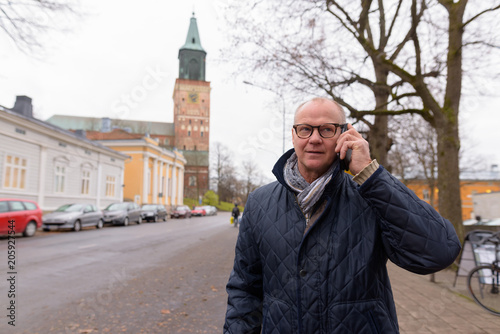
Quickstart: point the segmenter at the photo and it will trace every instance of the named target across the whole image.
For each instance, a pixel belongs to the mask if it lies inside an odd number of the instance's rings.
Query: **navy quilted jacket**
[[[453,226],[390,174],[381,166],[361,187],[347,174],[336,170],[323,195],[328,204],[322,214],[304,236],[306,221],[294,195],[283,180],[283,166],[293,149],[282,157],[273,170],[278,180],[253,192],[248,199],[243,216],[237,243],[234,267],[227,284],[228,302],[224,333],[306,334],[333,333],[399,333],[396,312],[386,266],[388,259],[401,267],[418,274],[427,274],[446,268],[454,261],[461,247]]]

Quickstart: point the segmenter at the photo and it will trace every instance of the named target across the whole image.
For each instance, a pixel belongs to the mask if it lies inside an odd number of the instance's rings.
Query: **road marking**
[[[78,247],[78,249],[92,248],[93,247],[98,246],[95,244],[89,244],[91,245],[87,245]]]

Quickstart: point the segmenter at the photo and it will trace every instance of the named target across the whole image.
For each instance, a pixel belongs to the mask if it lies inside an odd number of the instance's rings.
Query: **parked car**
[[[210,205],[202,207],[205,209],[207,217],[209,215],[217,215],[217,208],[215,206],[211,206]]]
[[[11,230],[17,233],[22,233],[24,236],[29,237],[35,235],[37,228],[41,227],[42,223],[42,211],[36,202],[28,200],[16,199],[0,199],[0,235],[5,235],[12,234]]]
[[[143,220],[148,221],[156,222],[160,220],[161,219],[164,221],[168,220],[167,219],[167,212],[164,206],[159,204],[144,204],[142,207],[142,212],[143,210],[142,216]]]
[[[126,226],[131,222],[137,222],[137,224],[142,224],[142,211],[141,207],[137,204],[133,202],[122,202],[120,203],[114,203],[107,206],[103,211],[103,219],[105,223],[110,223],[115,225],[120,224]]]
[[[194,216],[206,216],[206,212],[204,207],[200,206],[197,206],[192,209],[194,210],[191,210],[191,215]]]
[[[180,205],[182,206],[178,206],[172,211],[171,216],[171,217],[176,218],[190,218],[191,216],[191,211],[189,207],[185,205]]]
[[[479,221],[475,219],[466,219],[468,220],[464,220],[463,223],[464,226],[477,225],[478,225]]]
[[[99,229],[103,227],[103,214],[95,205],[86,203],[87,204],[65,204],[54,211],[50,213],[43,215],[42,220],[43,222],[42,227],[45,231],[69,228],[77,232],[81,230],[82,227],[93,226]]]
[[[495,219],[491,219],[481,224],[481,225],[488,226],[500,226],[500,218],[493,218]]]

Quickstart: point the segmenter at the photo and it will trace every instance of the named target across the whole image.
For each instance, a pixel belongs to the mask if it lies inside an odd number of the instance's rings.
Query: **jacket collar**
[[[278,160],[274,166],[272,171],[275,176],[280,183],[289,190],[293,192],[293,191],[287,184],[284,178],[284,167],[286,163],[289,158],[295,151],[293,148],[283,154]],[[340,183],[342,178],[345,173],[340,173],[340,169],[338,165],[333,172],[332,178],[325,188],[325,192],[329,192],[335,185]]]

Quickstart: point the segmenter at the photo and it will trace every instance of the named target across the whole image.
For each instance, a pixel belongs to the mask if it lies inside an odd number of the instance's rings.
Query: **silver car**
[[[168,214],[164,206],[159,204],[144,204],[142,207],[142,216],[143,220],[148,221],[157,222],[160,220],[167,221],[167,216]]]
[[[99,229],[103,227],[103,215],[101,211],[97,209],[95,205],[91,204],[65,204],[53,212],[43,215],[42,220],[42,229],[46,231],[69,228],[79,232],[83,227],[90,226],[94,226]]]
[[[103,210],[103,218],[105,223],[119,224],[120,225],[128,226],[130,222],[137,222],[137,224],[142,224],[142,211],[141,207],[137,204],[133,202],[122,202],[120,203],[115,203],[111,204]]]
[[[207,206],[202,207],[205,209],[207,217],[208,216],[213,215],[217,215],[217,208],[214,206],[207,205]]]

